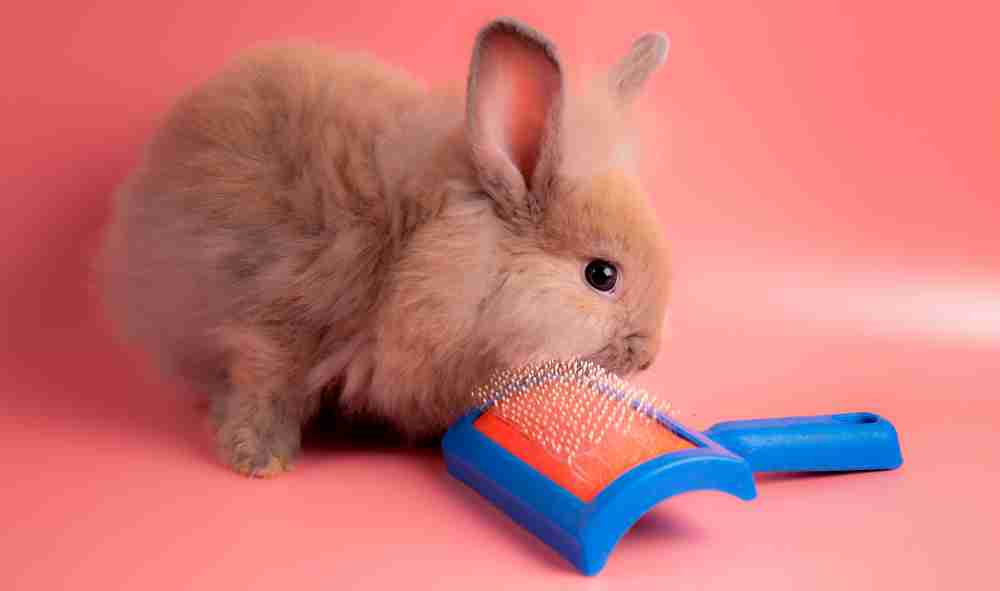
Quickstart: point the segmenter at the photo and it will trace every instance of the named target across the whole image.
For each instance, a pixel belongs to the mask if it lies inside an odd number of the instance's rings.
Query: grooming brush
[[[474,392],[475,407],[449,429],[441,445],[450,474],[467,484],[589,576],[600,572],[617,542],[638,519],[657,504],[679,493],[698,490],[718,490],[748,501],[756,496],[754,472],[852,471],[897,469],[902,463],[896,431],[889,421],[873,413],[859,413],[721,422],[702,433],[682,426],[671,415],[670,409],[647,392],[588,361],[549,362],[500,373]]]

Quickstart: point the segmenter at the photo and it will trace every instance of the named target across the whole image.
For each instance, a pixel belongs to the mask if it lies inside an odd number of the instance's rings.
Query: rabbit
[[[660,348],[670,279],[664,234],[638,175],[636,126],[630,123],[636,97],[667,56],[668,38],[660,33],[643,34],[617,62],[583,83],[572,83],[551,40],[515,18],[496,18],[478,30],[464,87],[437,91],[370,56],[340,53],[311,43],[283,43],[244,50],[221,71],[180,97],[165,115],[136,166],[117,189],[98,262],[104,305],[121,338],[147,351],[167,378],[179,380],[209,400],[220,461],[247,477],[271,477],[291,469],[301,446],[302,430],[322,408],[349,417],[374,417],[412,443],[434,439],[472,405],[471,391],[494,371],[544,360],[585,358],[626,377],[648,368]]]

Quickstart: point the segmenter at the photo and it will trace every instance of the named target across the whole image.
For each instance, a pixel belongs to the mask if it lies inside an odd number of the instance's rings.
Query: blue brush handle
[[[730,421],[717,424],[704,432],[708,437],[747,461],[753,472],[790,472],[886,470],[900,467],[902,460],[896,430],[889,421],[874,413],[849,413],[822,416]]]

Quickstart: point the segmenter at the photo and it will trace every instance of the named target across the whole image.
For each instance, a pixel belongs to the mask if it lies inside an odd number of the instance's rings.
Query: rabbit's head
[[[626,376],[651,365],[659,347],[667,300],[668,274],[662,229],[638,178],[634,138],[627,125],[632,104],[646,79],[666,59],[667,38],[659,34],[644,34],[609,71],[571,94],[555,47],[539,33],[513,20],[496,20],[479,32],[472,57],[459,152],[469,177],[447,183],[449,197],[434,221],[415,230],[390,276],[377,324],[372,357],[358,372],[371,374],[369,403],[382,414],[407,417],[404,424],[439,427],[453,419],[474,384],[495,370],[548,359],[587,358]],[[410,397],[394,394],[403,386],[415,392]],[[370,383],[363,376],[353,383]]]
[[[563,69],[553,45],[536,32],[514,21],[500,20],[485,28],[478,37],[469,77],[466,126],[474,164],[481,183],[506,231],[499,242],[498,284],[483,312],[483,322],[497,348],[507,342],[511,350],[505,361],[520,362],[525,357],[588,357],[623,375],[648,367],[659,347],[668,286],[663,239],[659,223],[638,179],[634,138],[627,125],[631,103],[650,74],[666,59],[667,38],[660,34],[644,34],[607,75],[572,94],[567,91]]]

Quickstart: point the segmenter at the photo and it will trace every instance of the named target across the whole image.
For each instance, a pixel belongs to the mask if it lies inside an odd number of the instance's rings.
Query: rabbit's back
[[[365,57],[340,55],[310,46],[286,46],[254,50],[179,100],[154,137],[139,168],[119,190],[101,264],[107,308],[128,337],[154,350],[164,370],[208,389],[223,387],[225,375],[219,336],[229,326],[251,324],[274,327],[273,341],[307,351],[312,336],[317,340],[331,322],[346,332],[358,316],[356,307],[372,300],[377,279],[374,271],[397,215],[387,202],[375,157],[375,141],[424,98],[424,89],[407,77]],[[295,335],[277,333],[294,326]]]

